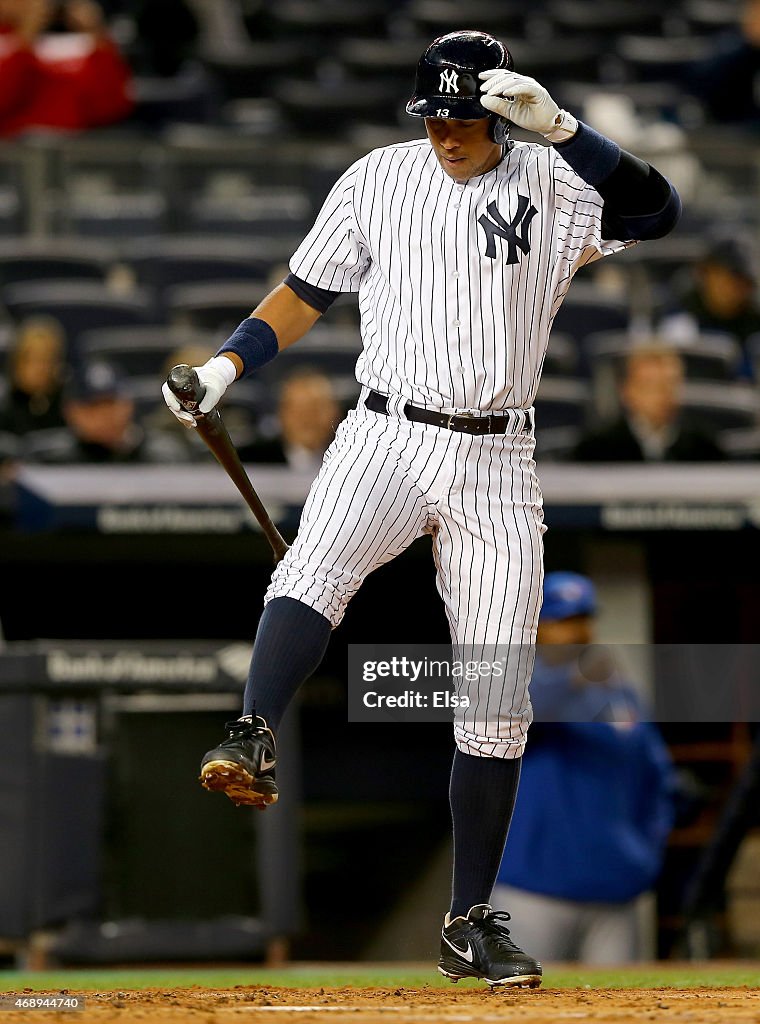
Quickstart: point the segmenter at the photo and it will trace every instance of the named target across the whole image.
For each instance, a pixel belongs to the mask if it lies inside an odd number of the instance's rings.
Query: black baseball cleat
[[[490,986],[539,987],[542,980],[542,967],[540,963],[521,950],[512,940],[504,922],[511,920],[509,913],[493,911],[488,904],[472,906],[466,917],[460,916],[451,921],[447,913],[441,936],[441,952],[438,967],[439,972],[455,982],[468,977],[484,979]]]
[[[276,750],[273,733],[267,726],[265,720],[259,717],[247,716],[236,721],[225,723],[229,736],[218,746],[204,755],[201,764],[200,781],[206,790],[225,793],[237,806],[244,805],[253,806],[263,810],[278,800],[278,791],[275,780]]]

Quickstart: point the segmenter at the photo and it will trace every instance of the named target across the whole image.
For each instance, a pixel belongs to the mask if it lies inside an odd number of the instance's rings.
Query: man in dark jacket
[[[698,422],[691,421],[683,414],[681,406],[681,389],[684,373],[682,360],[676,351],[657,345],[633,347],[626,360],[624,375],[620,389],[622,412],[617,420],[582,437],[574,452],[575,462],[703,462],[724,459],[725,455],[717,443]]]

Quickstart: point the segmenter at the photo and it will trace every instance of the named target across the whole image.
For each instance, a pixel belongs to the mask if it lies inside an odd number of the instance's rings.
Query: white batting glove
[[[483,107],[525,129],[542,135],[552,142],[560,142],[571,138],[577,130],[577,120],[566,111],[561,110],[545,88],[532,78],[502,69],[480,71],[479,76],[483,81],[480,87],[484,94],[480,101]]]
[[[199,403],[198,412],[204,414],[208,413],[215,407],[230,385],[236,380],[237,370],[232,361],[224,356],[215,356],[201,366],[193,367],[197,374],[200,383],[206,390],[203,400]],[[166,382],[162,385],[162,393],[167,406],[176,417],[187,427],[196,427],[196,419],[194,415],[184,410]]]

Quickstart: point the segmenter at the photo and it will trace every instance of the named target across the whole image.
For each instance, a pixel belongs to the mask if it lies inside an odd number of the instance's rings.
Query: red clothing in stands
[[[134,105],[130,90],[131,71],[114,44],[108,38],[95,43],[89,36],[59,37],[43,37],[33,49],[23,46],[17,36],[0,28],[0,137],[10,137],[31,129],[40,128],[74,131],[88,129],[122,120],[130,114]]]

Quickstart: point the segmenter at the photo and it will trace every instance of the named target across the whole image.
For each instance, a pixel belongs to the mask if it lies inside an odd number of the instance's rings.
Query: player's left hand
[[[236,369],[232,361],[224,356],[214,356],[201,366],[193,367],[197,375],[199,383],[205,390],[204,396],[198,406],[198,414],[207,414],[215,407],[236,376]],[[196,416],[184,409],[165,381],[162,386],[162,394],[169,409],[184,426],[192,428],[197,427]]]
[[[545,88],[534,79],[505,69],[496,69],[479,72],[479,77],[484,80],[479,87],[484,94],[481,99],[482,106],[526,130],[549,136],[562,125],[565,112],[561,110]]]

